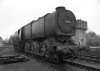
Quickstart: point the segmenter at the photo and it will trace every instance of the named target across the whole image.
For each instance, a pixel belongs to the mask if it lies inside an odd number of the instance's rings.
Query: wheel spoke
[[[57,54],[54,54],[54,55],[53,59],[55,63],[59,63],[59,59]]]

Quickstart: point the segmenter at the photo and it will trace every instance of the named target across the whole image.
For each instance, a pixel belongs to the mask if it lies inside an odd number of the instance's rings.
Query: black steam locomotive
[[[76,55],[77,45],[75,45],[72,39],[72,36],[74,36],[76,31],[76,20],[75,16],[70,10],[66,10],[65,7],[57,7],[55,12],[46,14],[46,15],[42,17],[37,20],[33,21],[19,29],[20,30],[16,31],[14,35],[12,35],[12,42],[14,46],[15,50],[23,52],[32,53],[37,55],[42,56],[49,60],[51,59],[55,61],[57,64],[60,61],[67,59],[72,59],[76,57]]]

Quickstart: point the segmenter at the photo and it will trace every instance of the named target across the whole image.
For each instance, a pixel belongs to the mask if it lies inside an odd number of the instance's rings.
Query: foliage
[[[87,45],[92,46],[100,46],[100,36],[93,32],[89,32],[89,34],[88,32],[86,36],[87,42],[86,40]]]
[[[0,37],[0,46],[4,45],[3,44],[3,40],[1,36]]]

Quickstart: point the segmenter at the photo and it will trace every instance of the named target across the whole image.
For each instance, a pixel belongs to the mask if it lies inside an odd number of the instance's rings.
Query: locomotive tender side
[[[29,24],[24,27],[25,39],[27,38],[27,39],[31,38],[32,35],[32,38],[45,37],[49,36],[64,35],[65,33],[66,37],[68,34],[70,36],[75,35],[75,33],[76,27],[75,29],[76,25],[76,19],[74,15],[71,11],[67,10],[66,11],[64,7],[58,7],[55,12],[47,14],[39,19]]]
[[[19,44],[18,44],[15,43],[17,42],[13,42],[13,44],[14,44],[20,47],[16,49],[20,49],[20,51],[28,52],[32,52],[33,54],[36,53],[34,54],[45,56],[46,58],[50,58],[50,57],[55,59],[56,62],[60,61],[59,60],[59,54],[62,54],[66,54],[64,53],[63,53],[63,49],[64,51],[67,45],[62,45],[64,44],[61,42],[67,43],[70,49],[70,47],[71,37],[75,35],[76,27],[76,19],[74,14],[70,11],[65,9],[65,7],[57,7],[55,12],[47,14],[44,16],[35,21],[33,21],[19,29],[18,32],[17,37],[19,37],[18,40]],[[58,48],[63,48],[60,52],[60,53]],[[59,45],[57,44],[60,44],[60,47],[58,47]],[[60,57],[62,58],[61,55]],[[56,45],[53,45],[54,44]],[[63,47],[64,46],[64,49]]]

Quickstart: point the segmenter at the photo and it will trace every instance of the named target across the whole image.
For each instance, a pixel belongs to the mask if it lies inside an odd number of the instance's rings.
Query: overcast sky
[[[26,24],[33,20],[36,20],[37,18],[42,16],[46,14],[47,13],[53,12],[57,6],[65,6],[66,8],[67,9],[72,10],[75,15],[77,19],[78,19],[82,18],[80,19],[84,20],[88,22],[88,28],[93,31],[100,35],[100,0],[0,0],[0,35],[4,40],[7,36],[8,37],[21,27]]]

